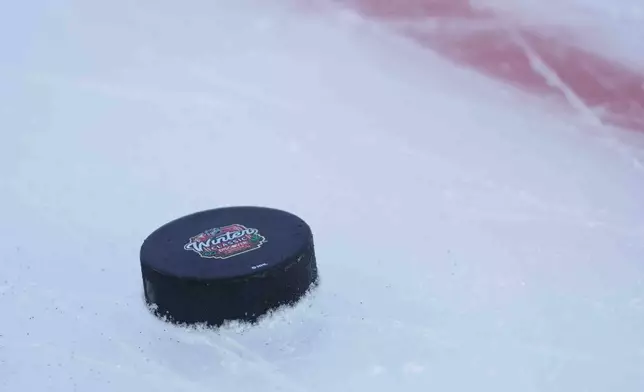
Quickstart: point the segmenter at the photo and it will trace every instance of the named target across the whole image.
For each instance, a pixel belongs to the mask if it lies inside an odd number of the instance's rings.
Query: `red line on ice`
[[[467,0],[351,0],[358,11],[371,17],[390,22],[396,21],[416,23],[433,20],[432,28],[423,30],[407,26],[401,28],[404,33],[454,61],[476,69],[486,74],[536,94],[561,98],[572,109],[571,101],[564,98],[562,86],[572,93],[604,123],[638,131],[644,131],[644,73],[638,73],[610,59],[568,44],[562,38],[547,38],[533,27],[529,28],[491,11],[484,11],[473,8]],[[560,86],[552,86],[530,63],[526,48],[530,51],[560,79]]]

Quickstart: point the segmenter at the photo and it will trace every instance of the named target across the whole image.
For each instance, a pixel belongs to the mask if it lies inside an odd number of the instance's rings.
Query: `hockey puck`
[[[285,305],[294,305],[318,282],[318,276],[312,231],[308,224],[300,218],[288,212],[264,207],[241,206],[221,208],[198,212],[172,221],[157,229],[144,240],[140,252],[140,259],[145,301],[157,316],[176,324],[205,324],[209,326],[220,326],[229,321],[236,321],[254,323],[269,312]]]

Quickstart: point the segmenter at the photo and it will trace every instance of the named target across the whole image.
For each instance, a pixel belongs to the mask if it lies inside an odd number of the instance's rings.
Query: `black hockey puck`
[[[156,315],[174,323],[183,324],[205,324],[211,326],[220,326],[228,321],[256,322],[267,313],[285,305],[294,305],[317,283],[318,277],[312,231],[305,221],[290,213],[272,208],[243,206],[221,208],[199,212],[172,221],[159,228],[146,238],[141,248],[140,258],[145,300]]]

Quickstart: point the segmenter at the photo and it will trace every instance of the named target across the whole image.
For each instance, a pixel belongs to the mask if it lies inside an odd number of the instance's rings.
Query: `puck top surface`
[[[312,241],[311,229],[302,219],[288,212],[264,207],[227,207],[194,213],[167,223],[148,236],[141,247],[140,259],[142,264],[161,273],[181,278],[196,279],[211,279],[239,277],[256,274],[282,264],[292,262],[309,247]]]

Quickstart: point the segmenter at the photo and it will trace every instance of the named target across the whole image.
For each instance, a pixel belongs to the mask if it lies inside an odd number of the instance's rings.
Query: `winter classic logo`
[[[244,253],[258,249],[266,242],[266,238],[260,234],[258,230],[254,228],[249,228],[240,224],[233,224],[227,226],[209,229],[193,237],[184,245],[184,249],[188,251],[193,251],[199,254],[202,258],[225,259]]]

